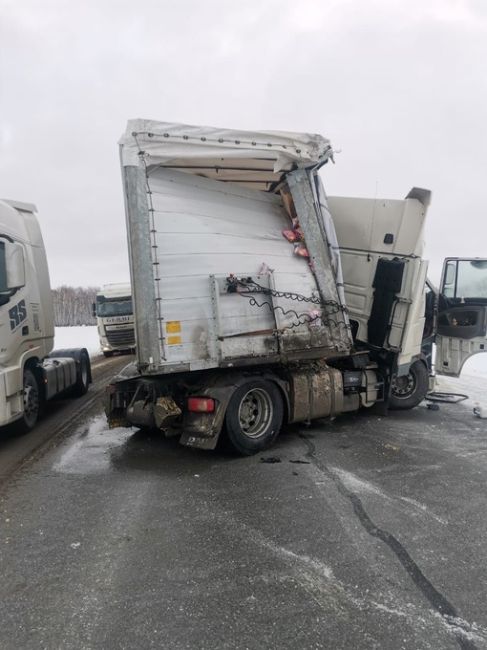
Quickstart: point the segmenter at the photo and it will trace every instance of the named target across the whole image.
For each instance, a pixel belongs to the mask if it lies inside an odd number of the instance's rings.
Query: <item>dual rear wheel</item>
[[[227,440],[233,450],[242,455],[251,455],[267,448],[273,444],[280,430],[283,421],[284,411],[283,400],[278,387],[272,381],[255,379],[240,386],[233,394],[227,408],[225,418],[225,425]]]

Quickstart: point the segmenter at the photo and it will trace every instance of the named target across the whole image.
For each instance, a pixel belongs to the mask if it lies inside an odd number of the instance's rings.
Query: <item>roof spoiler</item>
[[[6,203],[12,207],[21,211],[34,213],[38,211],[34,204],[17,201],[13,200],[1,199]]]
[[[431,201],[431,196],[432,194],[430,190],[414,187],[410,191],[406,197],[406,199],[416,199],[426,208],[428,207]]]

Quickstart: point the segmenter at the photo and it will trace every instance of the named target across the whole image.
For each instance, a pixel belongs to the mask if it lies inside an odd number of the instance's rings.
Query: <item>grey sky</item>
[[[249,0],[245,2],[180,0],[149,2],[0,0],[0,196],[37,203],[49,258],[52,283],[84,285],[121,281],[128,278],[124,217],[117,143],[128,118],[136,117],[240,128],[309,131],[323,133],[341,153],[336,156],[336,165],[324,168],[323,178],[329,194],[403,198],[414,184],[434,191],[427,230],[427,251],[435,280],[444,255],[487,255],[487,220],[484,214],[487,170],[487,3],[464,0],[361,0]]]

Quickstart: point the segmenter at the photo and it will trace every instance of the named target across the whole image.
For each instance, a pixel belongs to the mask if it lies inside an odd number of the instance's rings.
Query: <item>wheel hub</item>
[[[24,413],[27,419],[30,420],[34,419],[37,415],[39,406],[39,402],[38,393],[35,387],[28,383],[24,387],[23,401],[24,409]]]
[[[240,426],[244,434],[252,438],[257,438],[265,433],[273,414],[272,402],[267,392],[259,388],[255,388],[247,392],[242,399],[240,405],[238,414]]]
[[[399,377],[395,376],[392,379],[392,391],[396,397],[401,398],[405,398],[410,396],[414,391],[416,386],[416,382],[415,377],[410,371],[408,374]]]

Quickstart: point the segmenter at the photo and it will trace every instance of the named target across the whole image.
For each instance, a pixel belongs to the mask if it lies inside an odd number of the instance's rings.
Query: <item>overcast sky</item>
[[[444,255],[487,255],[486,183],[487,175],[487,2],[470,0],[265,0],[238,2],[211,0],[160,0],[152,2],[0,0],[0,196],[36,203],[48,253],[52,284],[96,285],[128,279],[125,227],[117,142],[130,117],[250,129],[272,129],[319,132],[329,138],[337,150],[336,165],[324,168],[323,178],[329,194],[372,197],[403,198],[414,184],[434,191],[427,229],[427,252],[435,280]]]

